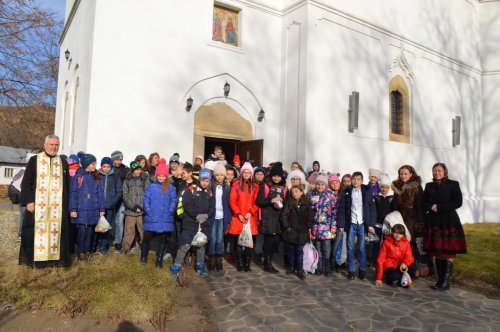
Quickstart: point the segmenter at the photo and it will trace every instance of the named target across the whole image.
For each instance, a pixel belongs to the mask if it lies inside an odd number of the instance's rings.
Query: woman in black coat
[[[300,279],[305,279],[305,274],[303,268],[303,247],[309,241],[308,222],[309,224],[310,206],[308,200],[301,185],[297,185],[292,187],[281,212],[280,219],[283,230],[282,237],[285,242],[285,251],[288,256],[290,264],[287,268],[287,274],[296,273]]]
[[[458,181],[448,180],[448,171],[446,165],[442,163],[436,163],[432,169],[434,181],[426,184],[422,200],[425,215],[424,246],[423,250],[430,255],[435,257],[438,280],[436,284],[430,288],[437,290],[444,290],[449,289],[449,279],[452,271],[453,261],[457,254],[465,254],[467,250],[465,238],[462,226],[456,210],[462,206],[462,195]]]

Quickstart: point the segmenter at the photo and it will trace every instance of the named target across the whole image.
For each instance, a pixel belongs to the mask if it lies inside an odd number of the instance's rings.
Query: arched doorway
[[[221,145],[225,151],[227,161],[231,164],[234,154],[239,154],[242,162],[249,161],[256,165],[262,165],[262,160],[263,140],[255,140],[254,130],[251,122],[244,118],[236,111],[225,103],[219,102],[209,105],[201,106],[196,112],[194,116],[193,160],[196,155],[203,155],[206,159],[213,151],[213,145]]]

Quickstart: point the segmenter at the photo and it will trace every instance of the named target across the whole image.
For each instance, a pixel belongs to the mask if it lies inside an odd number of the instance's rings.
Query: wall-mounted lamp
[[[65,55],[65,59],[68,61],[70,60],[70,56],[71,54],[69,50],[67,49],[64,54]]]
[[[227,80],[226,82],[223,89],[224,91],[224,96],[227,98],[229,94],[230,90],[230,84],[227,83]]]
[[[461,123],[461,117],[459,116],[454,116],[456,117],[452,119],[452,146],[454,147],[458,145],[460,145],[460,141]]]
[[[191,96],[189,96],[189,97],[186,101],[186,110],[188,113],[191,109],[193,104],[193,100]]]
[[[358,125],[359,105],[359,92],[353,91],[349,98],[348,120],[348,128],[349,132],[353,133],[354,129],[358,129]]]
[[[260,112],[259,110],[257,121],[259,122],[262,122],[265,117],[265,113],[263,109],[261,108]]]

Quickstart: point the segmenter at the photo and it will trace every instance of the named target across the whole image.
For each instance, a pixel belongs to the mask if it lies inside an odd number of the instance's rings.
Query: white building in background
[[[500,0],[235,0],[149,0],[68,0],[64,30],[60,40],[61,46],[56,125],[55,131],[62,139],[63,152],[89,151],[100,157],[120,148],[128,161],[138,155],[157,151],[168,158],[174,152],[180,153],[182,160],[190,160],[197,154],[207,154],[214,144],[222,144],[229,158],[237,151],[243,160],[267,163],[281,159],[287,167],[294,159],[307,166],[318,159],[324,169],[346,173],[361,169],[366,174],[369,167],[383,169],[395,179],[397,170],[403,164],[413,165],[426,182],[431,179],[431,166],[439,160],[450,167],[450,177],[459,180],[464,194],[464,205],[459,211],[464,222],[499,221],[500,183],[495,177],[500,173],[499,147],[500,71]],[[349,127],[349,98],[355,90],[359,95],[357,128]],[[460,140],[453,142],[452,120],[460,120]],[[226,99],[223,88],[227,81],[230,90]],[[186,111],[188,98],[193,100],[190,112]]]

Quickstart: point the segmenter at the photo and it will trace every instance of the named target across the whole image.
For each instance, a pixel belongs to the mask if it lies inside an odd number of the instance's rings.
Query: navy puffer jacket
[[[144,225],[144,230],[157,233],[170,232],[174,232],[174,220],[173,215],[177,205],[177,198],[176,191],[173,185],[169,185],[165,192],[162,192],[162,184],[158,182],[154,182],[148,186],[144,196],[144,209],[146,213]]]
[[[106,201],[104,197],[104,189],[101,177],[97,181],[94,177],[93,174],[88,172],[83,168],[79,168],[71,181],[70,188],[70,201],[69,208],[70,212],[77,212],[77,218],[72,218],[72,223],[76,224],[93,225],[97,224],[100,217],[98,213],[106,211]]]

